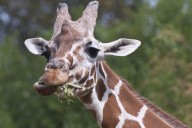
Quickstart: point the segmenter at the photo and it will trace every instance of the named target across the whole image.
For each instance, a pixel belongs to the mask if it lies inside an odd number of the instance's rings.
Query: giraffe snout
[[[42,77],[41,77],[39,81],[42,82],[47,85],[51,85],[55,86],[64,84],[68,81],[69,77],[68,72],[64,72],[57,69],[58,70],[53,69],[52,69],[45,71],[45,72]]]
[[[62,59],[54,59],[50,61],[47,65],[45,69],[45,71],[43,75],[40,79],[39,81],[42,82],[47,85],[61,85],[67,82],[69,77],[68,70],[69,72],[69,67],[67,63],[64,63],[66,62]]]
[[[68,66],[65,64],[64,60],[60,59],[55,59],[53,60],[47,64],[46,70],[47,68],[48,70],[51,69],[57,69],[66,70]]]

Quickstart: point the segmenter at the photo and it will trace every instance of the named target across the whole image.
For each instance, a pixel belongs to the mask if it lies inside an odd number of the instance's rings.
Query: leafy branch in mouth
[[[58,98],[59,101],[63,103],[63,101],[65,101],[66,100],[69,105],[70,103],[75,101],[71,100],[71,97],[74,97],[75,93],[74,95],[74,90],[75,88],[79,89],[83,89],[85,88],[77,84],[71,83],[67,83],[65,84],[61,86],[60,86],[59,90],[62,91],[61,94],[57,94]]]

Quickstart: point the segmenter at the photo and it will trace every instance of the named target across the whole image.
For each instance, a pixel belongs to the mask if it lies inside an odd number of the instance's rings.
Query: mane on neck
[[[102,62],[102,63],[106,70],[107,68],[108,72],[110,72],[117,76],[117,77],[123,81],[123,82],[128,88],[131,92],[142,104],[147,106],[148,108],[149,109],[158,117],[169,125],[174,128],[186,128],[188,127],[174,117],[165,112],[158,107],[142,96],[140,95],[136,92],[134,90],[129,82],[123,78],[113,71],[111,69],[105,61]]]

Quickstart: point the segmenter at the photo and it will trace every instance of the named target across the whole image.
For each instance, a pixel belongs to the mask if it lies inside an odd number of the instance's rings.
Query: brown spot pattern
[[[82,73],[83,72],[78,72],[78,74],[77,72],[75,76],[76,80],[80,80],[82,76],[81,77]]]
[[[144,126],[147,128],[173,128],[171,127],[158,118],[158,117],[149,110],[148,109],[143,120]]]
[[[103,81],[100,79],[99,78],[97,85],[96,84],[96,89],[97,95],[99,100],[101,101],[103,97],[106,90],[106,88]]]
[[[138,122],[131,120],[126,120],[124,123],[124,124],[122,128],[141,128]],[[147,126],[146,128],[148,128]],[[154,128],[155,128],[155,127],[154,126]]]
[[[79,82],[79,84],[83,84],[88,78],[89,77],[89,73],[87,72],[85,72],[85,76],[80,76],[83,77]],[[78,74],[81,75],[83,74]]]
[[[74,77],[73,76],[69,76],[69,82],[73,81],[74,79]]]
[[[126,85],[122,85],[120,89],[119,97],[122,104],[127,113],[128,113],[134,116],[138,116],[138,112],[139,112],[143,105],[139,102],[137,98],[132,94],[130,90],[129,91]]]
[[[96,72],[94,75],[94,79],[96,80]]]
[[[106,72],[107,76],[109,76],[111,77],[108,77],[107,82],[110,89],[114,90],[115,87],[119,81],[118,75],[117,77],[115,74],[106,63],[107,62],[103,62],[103,67]]]
[[[120,116],[121,112],[116,100],[115,96],[112,94],[110,94],[106,103],[103,110],[103,117],[102,128],[115,128],[115,127],[118,123],[119,122],[119,118],[118,117]]]
[[[83,62],[81,61],[84,60],[84,57],[79,54],[82,47],[80,46],[78,46],[73,52],[73,53],[77,58],[79,62]]]
[[[74,55],[76,55],[80,52],[81,46],[78,46],[73,52]]]
[[[88,93],[87,94],[82,96],[80,95],[79,97],[83,103],[87,104],[91,104],[92,102],[91,96],[92,92],[93,91],[88,91]]]
[[[82,62],[83,59],[84,61],[84,57],[79,55],[78,53],[76,56],[79,62]]]
[[[69,55],[68,54],[66,58],[70,63],[70,68],[73,64],[73,58],[70,54]]]
[[[91,77],[94,73],[95,71],[95,67],[94,65],[91,69],[91,73],[90,75]]]
[[[89,79],[91,80],[87,80],[85,87],[90,87],[93,83],[94,82],[93,79]]]
[[[105,79],[105,75],[102,69],[101,64],[99,66],[99,72],[104,79]]]
[[[170,125],[172,126],[170,127],[177,128],[187,128],[189,127],[185,125],[180,121],[173,117],[167,113],[163,111],[159,108],[150,102],[146,99],[136,93],[135,93],[137,98],[141,100],[139,101],[143,101],[141,102],[146,105],[150,110],[150,111],[156,115],[157,115],[161,118],[165,120],[165,122],[166,122]]]

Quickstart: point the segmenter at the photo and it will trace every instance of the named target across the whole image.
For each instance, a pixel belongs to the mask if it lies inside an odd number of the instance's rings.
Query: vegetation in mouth
[[[67,101],[68,104],[71,104],[69,103],[74,101],[70,99],[75,96],[74,90],[77,89],[85,90],[83,89],[85,88],[77,84],[71,83],[67,83],[65,84],[64,84],[60,86],[59,87],[57,92],[56,93],[57,97],[58,95],[58,100],[61,102]]]

